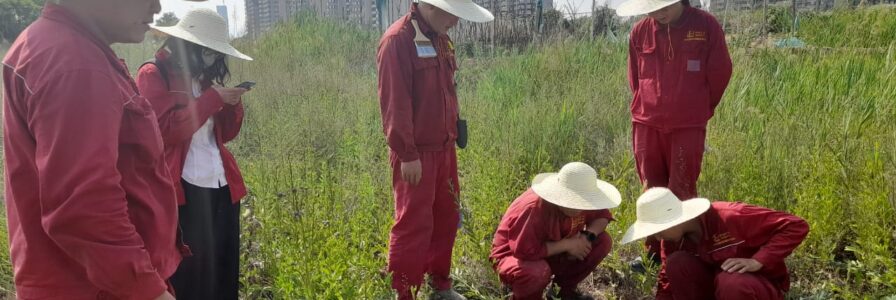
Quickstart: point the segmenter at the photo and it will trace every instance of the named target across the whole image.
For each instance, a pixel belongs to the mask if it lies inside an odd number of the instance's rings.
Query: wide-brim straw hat
[[[493,21],[494,17],[492,13],[486,9],[476,4],[471,0],[417,0],[420,2],[427,3],[437,7],[453,15],[466,20],[480,23]]]
[[[681,0],[629,0],[619,5],[615,10],[618,16],[626,17],[627,16],[634,16],[648,14],[679,2]]]
[[[153,29],[166,34],[210,49],[237,58],[251,61],[253,59],[234,48],[230,43],[227,24],[223,17],[213,10],[204,8],[190,10],[176,25],[170,26],[159,26],[151,25]]]
[[[597,210],[617,207],[621,202],[620,192],[611,184],[597,179],[597,172],[587,164],[579,162],[566,163],[558,173],[545,173],[539,174],[534,178],[532,188],[537,195],[546,201],[562,207],[580,210]]]
[[[659,187],[649,189],[638,198],[636,206],[636,213],[637,219],[633,225],[629,227],[622,239],[623,244],[651,236],[698,217],[710,208],[710,200],[703,198],[698,198],[682,201],[668,189]]]

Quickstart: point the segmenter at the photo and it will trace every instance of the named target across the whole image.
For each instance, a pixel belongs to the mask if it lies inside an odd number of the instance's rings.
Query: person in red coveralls
[[[411,5],[409,13],[390,26],[382,37],[377,54],[378,76],[378,88],[384,132],[389,146],[395,207],[395,223],[391,229],[388,269],[392,277],[392,288],[396,290],[399,299],[412,299],[421,285],[426,272],[430,276],[435,298],[450,299],[466,299],[452,289],[450,274],[452,250],[460,220],[458,207],[459,187],[455,146],[459,132],[458,104],[454,76],[457,66],[453,45],[447,33],[461,18],[476,22],[487,22],[493,19],[492,13],[468,0],[421,0]]]
[[[657,299],[693,300],[710,299],[728,300],[753,299],[784,299],[784,295],[789,289],[790,281],[785,259],[805,238],[810,230],[808,224],[800,218],[787,213],[736,202],[711,202],[707,199],[699,198],[681,201],[667,188],[651,188],[637,200],[636,208],[637,220],[624,235],[622,244],[650,236],[662,241],[662,265],[658,280]]]
[[[176,184],[179,209],[179,223],[184,243],[189,247],[192,255],[184,258],[171,280],[179,299],[237,299],[239,292],[240,222],[240,200],[248,193],[235,159],[224,145],[239,135],[244,114],[241,96],[248,90],[241,88],[228,88],[223,86],[230,74],[226,57],[233,57],[246,60],[253,60],[231,46],[226,20],[211,9],[195,9],[188,12],[175,26],[152,27],[169,36],[164,45],[156,54],[154,62],[145,64],[139,70],[136,81],[141,92],[149,101],[157,115],[171,177]]]
[[[619,16],[649,15],[634,26],[631,33],[629,49],[629,83],[634,96],[631,105],[633,136],[633,147],[638,173],[644,188],[667,187],[682,199],[697,197],[697,183],[701,168],[704,150],[707,124],[721,100],[732,74],[732,65],[723,31],[717,20],[707,12],[691,7],[687,0],[630,0],[620,5],[616,10]],[[649,256],[655,260],[659,243],[650,237],[646,242]]]
[[[3,60],[4,111],[3,130],[5,193],[11,256],[17,299],[173,299],[167,281],[182,259],[176,242],[177,208],[174,190],[163,155],[163,144],[156,119],[149,102],[141,96],[125,65],[109,46],[114,43],[140,43],[160,9],[159,0],[48,0],[40,17],[23,32],[13,44]]]
[[[566,164],[558,173],[546,173],[536,176],[531,187],[516,199],[507,209],[495,234],[490,258],[502,282],[512,290],[512,299],[544,299],[544,291],[552,281],[560,288],[559,295],[560,299],[594,299],[576,290],[578,284],[594,271],[597,265],[609,254],[613,241],[605,230],[612,217],[608,209],[620,205],[621,199],[619,191],[609,183],[597,179],[597,174],[593,168],[580,162]]]

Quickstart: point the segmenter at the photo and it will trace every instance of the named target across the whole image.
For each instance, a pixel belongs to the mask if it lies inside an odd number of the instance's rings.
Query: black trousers
[[[179,223],[184,243],[189,246],[193,256],[184,258],[171,280],[178,300],[238,299],[239,281],[240,224],[239,226],[240,204],[232,204],[229,186],[215,189],[201,188],[182,180],[185,194],[186,204],[179,207]]]

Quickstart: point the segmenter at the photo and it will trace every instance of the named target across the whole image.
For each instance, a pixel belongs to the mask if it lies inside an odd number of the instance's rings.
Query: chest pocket
[[[432,58],[415,58],[413,61],[415,75],[419,75],[424,72],[436,72],[439,62],[437,57]]]
[[[638,74],[640,79],[656,79],[657,75],[658,61],[658,55],[657,51],[656,46],[652,46],[646,47],[640,49],[638,53]]]
[[[414,58],[413,62],[414,72],[414,76],[413,80],[425,83],[438,83],[440,90],[442,81],[439,72],[439,57],[434,58]],[[415,88],[430,84],[414,84]],[[415,91],[418,92],[426,92],[424,91]]]
[[[123,106],[123,115],[119,139],[121,146],[134,150],[134,157],[130,158],[134,160],[136,165],[154,165],[162,158],[164,146],[160,133],[157,118],[148,101],[140,95],[136,95]],[[119,159],[129,159],[124,156]]]
[[[722,264],[726,260],[732,258],[737,258],[739,251],[739,246],[744,243],[741,241],[739,242],[735,242],[725,246],[718,247],[715,249],[708,252],[709,259],[714,262]]]
[[[682,57],[685,70],[689,73],[701,73],[705,72],[706,66],[706,60],[704,48],[706,47],[706,43],[702,41],[685,41],[682,47]]]

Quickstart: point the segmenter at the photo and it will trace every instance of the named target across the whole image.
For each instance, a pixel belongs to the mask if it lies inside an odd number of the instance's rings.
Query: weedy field
[[[794,281],[788,299],[893,299],[896,295],[896,42],[896,8],[871,8],[803,16],[798,36],[811,46],[803,49],[777,49],[733,40],[731,47],[735,70],[732,82],[708,129],[708,149],[699,186],[701,195],[712,199],[745,202],[789,211],[806,219],[813,228],[807,240],[789,259]],[[256,41],[243,42],[241,47],[257,61],[233,64],[234,83],[249,79],[259,83],[244,99],[247,117],[240,138],[229,145],[236,155],[251,190],[243,209],[243,296],[247,299],[390,299],[385,265],[392,208],[387,148],[382,134],[376,90],[375,53],[379,34],[310,18],[301,18]],[[498,299],[506,294],[488,260],[492,235],[507,205],[527,187],[534,174],[555,170],[568,161],[584,161],[598,169],[601,177],[620,187],[624,199],[608,229],[617,241],[634,218],[634,202],[640,191],[631,151],[630,96],[626,81],[626,42],[607,39],[585,40],[571,39],[532,46],[528,49],[492,55],[489,51],[473,51],[460,59],[459,86],[462,115],[470,123],[470,147],[459,152],[462,192],[463,223],[454,254],[456,288],[472,299]],[[631,273],[625,262],[641,254],[639,245],[618,245],[582,287],[605,299],[648,299],[654,284],[654,277]],[[154,46],[118,47],[134,68],[148,58]],[[11,290],[10,267],[3,263],[0,272],[3,288]]]

